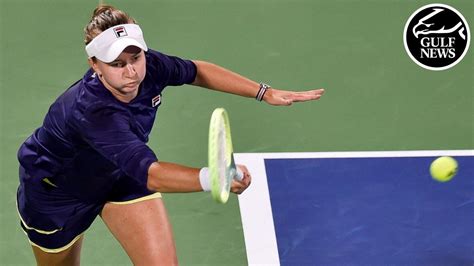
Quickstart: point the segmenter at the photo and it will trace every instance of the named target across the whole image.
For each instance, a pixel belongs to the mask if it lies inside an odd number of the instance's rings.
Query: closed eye
[[[141,56],[141,53],[139,53],[135,55],[134,54],[133,59],[134,61],[138,60]]]
[[[125,63],[124,63],[120,61],[115,61],[110,63],[109,62],[109,66],[117,68],[121,68],[125,66]]]
[[[121,68],[125,67],[127,63],[123,61],[119,60],[115,61],[114,61],[108,64],[109,66],[117,68]],[[134,54],[130,61],[133,63],[137,61],[141,56],[141,53]]]

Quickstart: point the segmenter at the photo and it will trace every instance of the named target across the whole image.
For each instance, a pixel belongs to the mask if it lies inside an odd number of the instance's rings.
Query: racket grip
[[[242,181],[242,180],[244,176],[242,170],[238,167],[236,167],[236,174],[234,178],[234,179],[238,181]]]

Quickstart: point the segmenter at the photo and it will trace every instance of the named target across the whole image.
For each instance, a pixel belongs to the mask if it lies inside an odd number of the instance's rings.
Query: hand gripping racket
[[[234,161],[231,134],[229,120],[226,110],[222,108],[216,108],[213,112],[211,117],[209,131],[208,156],[208,165],[211,184],[211,193],[215,201],[222,203],[226,203],[228,199],[233,178],[239,181],[243,179],[243,174],[241,170],[237,168]]]

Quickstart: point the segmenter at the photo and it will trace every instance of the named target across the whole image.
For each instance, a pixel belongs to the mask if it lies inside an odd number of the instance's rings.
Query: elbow
[[[159,171],[160,169],[159,164],[155,162],[150,165],[148,172],[147,181],[146,185],[148,190],[155,192],[162,192],[163,188],[163,187],[158,176]]]
[[[156,192],[167,192],[166,186],[163,183],[157,176],[150,176],[149,174],[147,181],[147,188],[149,191]]]
[[[147,182],[146,186],[147,184],[147,189],[150,191],[156,192],[160,192],[160,187],[158,182],[156,182],[156,180],[152,178],[151,179],[149,175],[147,181]]]

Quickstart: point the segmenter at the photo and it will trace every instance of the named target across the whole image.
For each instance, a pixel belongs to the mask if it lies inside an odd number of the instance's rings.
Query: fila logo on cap
[[[126,33],[125,27],[121,26],[119,27],[117,27],[113,29],[116,36],[118,38],[126,36],[128,36],[127,31]]]

